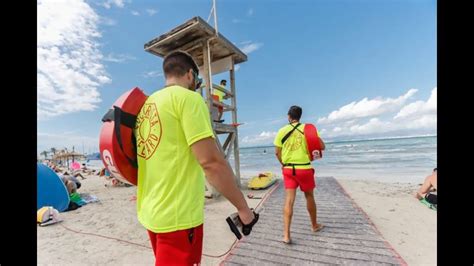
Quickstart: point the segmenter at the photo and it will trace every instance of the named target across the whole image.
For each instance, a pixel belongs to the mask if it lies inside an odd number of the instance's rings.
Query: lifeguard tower
[[[234,156],[234,171],[236,178],[236,183],[240,188],[240,167],[238,137],[237,106],[236,99],[235,76],[235,65],[247,61],[247,55],[229,41],[221,34],[200,17],[194,17],[164,34],[147,42],[144,46],[144,50],[160,57],[164,57],[170,52],[178,50],[185,51],[192,55],[198,65],[205,84],[200,88],[199,93],[206,99],[210,112],[210,117],[215,106],[223,106],[223,112],[231,112],[232,116],[232,123],[219,123],[215,122],[211,119],[215,136],[221,150],[228,161],[232,151]],[[222,73],[228,71],[230,76],[230,91],[214,83],[212,77],[217,74]],[[226,104],[213,99],[212,94],[213,89],[223,92],[230,100],[230,104]],[[218,192],[208,184],[205,185],[212,196],[218,196]],[[227,135],[223,144],[218,140],[221,134]]]

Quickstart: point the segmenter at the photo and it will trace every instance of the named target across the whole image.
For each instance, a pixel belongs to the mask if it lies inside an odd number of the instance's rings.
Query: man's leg
[[[313,231],[316,232],[322,229],[323,225],[317,223],[317,210],[314,195],[314,190],[316,186],[315,177],[315,169],[298,169],[297,172],[297,177],[296,177],[302,191],[304,192],[307,204],[307,209],[310,216]]]
[[[307,209],[311,220],[312,228],[313,231],[318,231],[322,228],[322,224],[318,224],[317,221],[317,209],[314,197],[314,191],[312,188],[312,190],[304,192],[307,204]]]
[[[296,189],[286,189],[285,203],[284,208],[284,234],[283,241],[287,243],[289,243],[291,238],[290,235],[290,228],[293,211],[293,207],[295,199],[296,193]]]
[[[221,121],[222,120],[223,112],[223,108],[224,107],[220,106],[218,108],[218,121]]]
[[[221,120],[223,115],[223,107],[219,106],[218,111],[219,111],[218,120]]]

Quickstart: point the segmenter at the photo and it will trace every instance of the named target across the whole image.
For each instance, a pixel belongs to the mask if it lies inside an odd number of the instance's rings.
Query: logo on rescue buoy
[[[312,153],[313,158],[315,159],[319,159],[321,158],[321,154],[320,154],[319,150],[313,150]]]
[[[103,158],[103,162],[104,162],[106,167],[109,171],[110,172],[112,177],[120,178],[123,179],[122,175],[120,173],[115,166],[113,158],[111,154],[108,150],[104,149],[102,153]]]

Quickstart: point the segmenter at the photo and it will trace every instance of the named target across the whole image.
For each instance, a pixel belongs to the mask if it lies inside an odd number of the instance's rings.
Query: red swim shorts
[[[284,179],[284,184],[286,189],[295,189],[299,187],[304,192],[312,190],[316,187],[315,182],[315,169],[295,169],[295,175],[293,175],[293,168],[283,168],[283,171],[282,171]]]
[[[199,265],[201,261],[203,238],[203,223],[201,225],[193,228],[171,232],[165,233],[155,233],[148,230],[149,236],[155,256],[155,265]]]

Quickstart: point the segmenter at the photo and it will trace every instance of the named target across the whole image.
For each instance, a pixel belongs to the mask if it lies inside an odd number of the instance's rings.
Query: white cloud
[[[381,121],[377,118],[371,118],[367,123],[359,125],[359,124],[351,126],[350,131],[351,135],[364,135],[376,133],[382,133],[387,132],[395,130],[394,129],[392,124],[388,122],[383,122]],[[342,131],[342,129],[338,131]]]
[[[410,129],[436,129],[437,125],[437,115],[429,114],[427,115],[423,115],[420,117],[408,121],[404,124],[405,128]],[[400,123],[400,125],[404,125],[402,124]]]
[[[354,102],[341,108],[333,112],[334,116],[318,120],[318,124],[321,124],[321,133],[326,132],[325,137],[362,136],[382,136],[395,135],[399,136],[406,135],[429,134],[436,133],[437,125],[437,109],[436,104],[437,94],[437,90],[435,87],[431,92],[429,99],[425,101],[417,101],[410,103],[406,102],[417,90],[410,90],[405,94],[395,99],[384,99],[366,100],[367,98],[357,103]],[[363,102],[367,103],[372,101],[372,103],[365,107],[359,104]],[[354,114],[354,110],[361,112],[365,115]],[[343,108],[348,106],[352,108]],[[375,108],[377,105],[379,109]]]
[[[150,71],[145,73],[144,72],[143,77],[148,78],[155,78],[161,76],[163,76],[163,73],[159,71]]]
[[[99,23],[107,26],[113,26],[117,24],[118,23],[114,20],[110,18],[104,17],[100,17],[99,19]]]
[[[404,107],[398,112],[394,118],[396,119],[413,117],[414,116],[418,116],[426,114],[436,114],[437,108],[437,88],[435,87],[432,91],[430,97],[426,102],[422,101],[417,101],[409,104]]]
[[[254,43],[250,42],[245,44],[240,48],[244,53],[248,54],[252,52],[257,50],[263,46],[263,43]]]
[[[102,55],[95,40],[102,36],[97,28],[99,17],[87,3],[81,0],[69,1],[38,1],[37,46],[37,99],[38,119],[42,119],[68,113],[95,109],[100,101],[99,87],[111,81],[101,62]]]
[[[104,61],[114,62],[118,63],[123,62],[129,60],[136,60],[136,57],[130,55],[122,54],[116,54],[112,53],[103,58]]]
[[[153,9],[146,9],[146,12],[151,16],[152,16],[158,12],[157,10]]]
[[[137,11],[133,10],[132,9],[131,14],[135,16],[139,16],[141,14]]]
[[[240,65],[235,65],[235,71],[238,71],[240,69]]]
[[[103,6],[108,9],[109,9],[114,5],[120,8],[123,8],[124,6],[124,0],[108,0],[104,2],[103,1],[102,6]]]
[[[255,9],[251,8],[247,11],[247,15],[250,16],[252,16],[254,12],[254,10]]]
[[[260,135],[249,136],[245,136],[245,137],[241,139],[241,143],[244,144],[250,145],[261,144],[268,144],[269,142],[273,142],[273,140],[275,137],[277,133],[278,132],[268,131],[264,131],[259,134]]]
[[[325,124],[357,118],[371,117],[398,110],[408,99],[414,95],[418,91],[415,89],[410,89],[407,93],[395,99],[391,98],[384,99],[380,97],[369,100],[367,97],[363,99],[358,102],[353,102],[344,106],[337,110],[330,113],[328,117],[319,118],[318,123],[321,124]]]

